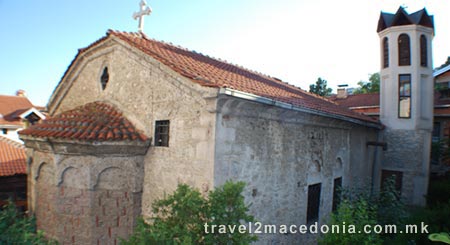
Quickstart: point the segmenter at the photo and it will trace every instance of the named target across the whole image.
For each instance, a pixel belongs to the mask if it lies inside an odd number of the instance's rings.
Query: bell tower
[[[401,6],[395,14],[381,12],[377,30],[380,38],[381,64],[380,76],[381,80],[380,95],[380,120],[386,127],[384,131],[384,139],[388,145],[388,149],[383,156],[381,179],[394,175],[397,187],[406,203],[416,205],[425,205],[428,185],[432,127],[433,123],[433,95],[432,42],[434,35],[434,25],[433,16],[429,16],[425,8],[409,15]]]

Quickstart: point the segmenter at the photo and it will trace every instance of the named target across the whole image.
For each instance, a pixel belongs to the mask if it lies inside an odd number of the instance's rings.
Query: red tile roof
[[[98,40],[87,47],[79,50],[79,55],[94,46],[100,43],[110,37],[116,37],[156,59],[182,75],[203,86],[231,88],[233,89],[282,102],[291,104],[295,106],[308,109],[326,114],[337,115],[372,123],[377,123],[377,121],[364,115],[352,111],[344,107],[338,105],[327,99],[308,92],[275,78],[252,71],[206,56],[202,54],[169,44],[157,41],[149,38],[141,33],[129,33],[109,30],[106,36]]]
[[[20,135],[30,136],[44,138],[50,138],[76,140],[83,141],[136,141],[147,141],[148,137],[134,127],[128,119],[112,105],[102,102],[92,102],[54,116],[19,132]]]
[[[14,141],[4,136],[0,135],[0,177],[11,176],[21,174],[26,174],[26,158],[25,147],[20,143]]]
[[[19,115],[29,109],[33,107],[32,103],[27,98],[22,96],[18,96],[0,95],[0,115],[3,117],[0,117],[0,125],[12,125],[21,126],[23,125]]]
[[[379,93],[373,93],[371,94],[357,94],[349,95],[345,98],[340,98],[340,99],[335,96],[330,97],[330,101],[331,100],[338,104],[349,108],[358,107],[367,107],[380,106],[380,97]],[[450,98],[444,97],[443,97],[439,91],[435,91],[434,94],[434,106],[436,107],[437,106],[450,105]]]
[[[349,95],[345,98],[338,98],[335,96],[329,98],[340,105],[351,108],[352,107],[360,107],[375,106],[379,106],[380,104],[380,94],[378,93],[374,93],[370,94],[355,94]]]

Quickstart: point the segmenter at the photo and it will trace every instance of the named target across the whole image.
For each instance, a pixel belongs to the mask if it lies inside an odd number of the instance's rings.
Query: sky
[[[410,13],[426,8],[429,14],[434,15],[435,27],[435,37],[433,41],[433,66],[437,67],[444,63],[450,54],[450,1],[445,0],[244,0],[147,0],[153,11],[150,16],[146,16],[144,32],[151,38],[168,42],[278,78],[307,90],[320,77],[328,81],[328,86],[335,90],[338,84],[357,86],[358,81],[367,81],[370,74],[378,72],[380,68],[379,38],[376,30],[380,11],[394,13],[401,5]],[[138,30],[138,22],[132,18],[133,13],[139,10],[139,0],[50,0],[34,1],[0,0],[0,94],[14,95],[17,90],[24,89],[34,105],[46,105],[50,96],[79,49],[85,47],[105,35],[108,29],[134,32]]]

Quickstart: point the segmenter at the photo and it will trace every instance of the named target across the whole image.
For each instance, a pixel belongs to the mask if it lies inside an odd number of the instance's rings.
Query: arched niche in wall
[[[89,179],[87,175],[87,172],[82,170],[82,169],[72,166],[68,166],[62,170],[59,174],[58,179],[58,186],[70,187],[82,189],[88,188],[88,183]]]
[[[108,167],[100,171],[96,178],[96,183],[95,181],[94,189],[120,190],[125,190],[130,188],[129,178],[132,176],[127,175],[126,171],[118,167]]]
[[[333,176],[336,177],[340,177],[342,176],[344,171],[343,172],[344,165],[343,161],[341,157],[337,157],[334,164],[333,165]]]
[[[314,160],[309,162],[307,170],[307,182],[308,184],[321,182],[321,166],[319,161],[318,160]]]
[[[41,162],[37,167],[35,172],[34,174],[34,178],[36,181],[40,181],[40,180],[45,178],[48,181],[53,181],[54,179],[54,173],[55,171],[53,166],[49,163],[45,162]]]

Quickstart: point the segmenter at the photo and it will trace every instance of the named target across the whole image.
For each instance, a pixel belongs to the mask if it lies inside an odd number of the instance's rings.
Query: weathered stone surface
[[[425,205],[426,201],[425,196],[427,192],[428,184],[429,167],[431,146],[431,132],[426,130],[399,130],[387,129],[383,132],[384,138],[388,145],[388,150],[384,153],[382,163],[383,169],[387,170],[400,171],[403,173],[402,184],[402,197],[407,203],[417,205]]]
[[[33,161],[29,166],[28,180],[30,184],[29,189],[30,211],[34,212],[36,216],[38,229],[44,230],[47,236],[54,238],[62,243],[87,244],[111,244],[118,241],[119,236],[126,237],[132,232],[137,218],[141,214],[140,210],[142,197],[143,167],[143,156],[93,156],[63,155],[47,152],[32,151]]]
[[[338,120],[316,116],[301,112],[296,112],[232,98],[221,98],[228,101],[220,104],[216,130],[215,172],[214,181],[215,186],[223,184],[226,180],[246,181],[247,185],[244,193],[252,214],[263,224],[288,225],[294,224],[299,225],[306,224],[306,214],[308,185],[322,183],[319,221],[322,225],[326,220],[332,208],[333,192],[333,182],[336,177],[343,177],[343,186],[365,186],[370,187],[372,177],[373,149],[366,147],[366,141],[376,141],[376,131]],[[260,243],[278,243],[313,242],[317,236],[295,234],[285,235],[261,235]]]

